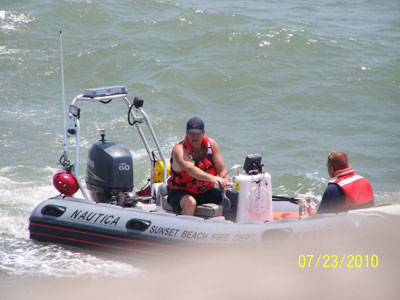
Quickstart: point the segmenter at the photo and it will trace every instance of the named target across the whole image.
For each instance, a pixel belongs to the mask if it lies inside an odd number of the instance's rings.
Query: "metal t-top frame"
[[[109,95],[103,95],[92,97],[82,94],[74,98],[69,108],[67,123],[64,135],[64,149],[61,163],[66,173],[68,171],[74,174],[79,185],[81,192],[86,200],[90,200],[79,180],[79,152],[80,130],[80,108],[75,105],[80,101],[107,103],[111,102],[113,100],[120,99],[125,102],[129,110],[129,118],[134,121],[131,123],[136,127],[148,154],[151,164],[151,178],[150,182],[151,186],[150,191],[150,203],[154,203],[154,187],[153,180],[154,158],[153,151],[150,147],[145,135],[139,124],[145,122],[150,131],[158,153],[164,165],[163,183],[167,182],[167,163],[156,135],[149,119],[147,115],[141,107],[143,104],[143,100],[140,100],[138,105],[135,101],[131,104],[127,97],[126,87],[119,87],[125,92]],[[71,169],[71,167],[68,159],[69,147],[69,139],[73,136],[75,136],[76,143],[75,150],[75,162]],[[104,91],[109,88],[100,88],[91,90],[89,91]],[[110,88],[115,90],[115,87]],[[85,90],[86,93],[89,90]]]

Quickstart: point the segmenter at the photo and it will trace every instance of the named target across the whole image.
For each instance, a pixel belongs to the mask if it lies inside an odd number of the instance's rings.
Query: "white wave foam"
[[[0,55],[4,55],[20,53],[22,51],[18,49],[10,49],[3,45],[4,46],[0,46]]]
[[[18,182],[5,177],[0,176],[0,191],[1,199],[0,206],[0,232],[2,237],[6,236],[18,239],[27,239],[29,235],[28,230],[28,219],[31,212],[38,203],[57,194],[57,192],[52,185],[40,186],[33,182]]]
[[[12,184],[16,184],[17,182],[5,177],[0,176],[0,190],[1,192],[1,187],[7,185]],[[12,168],[10,167],[5,167],[1,169],[0,170],[0,174],[9,170],[10,169]]]
[[[315,181],[319,183],[324,183],[325,185],[328,181],[327,177],[321,176],[318,171],[314,172],[306,172],[305,177],[306,178]]]
[[[88,277],[92,278],[105,277],[117,277],[139,273],[141,271],[128,264],[116,262],[87,254],[78,250],[72,250],[68,247],[64,247],[57,245],[50,245],[33,241],[29,239],[28,221],[31,213],[35,206],[42,201],[58,193],[51,184],[40,186],[32,182],[18,182],[5,177],[0,177],[0,191],[1,197],[0,208],[0,270],[4,270],[8,276],[40,276],[63,277]],[[47,167],[43,170],[53,172],[52,168]]]
[[[12,276],[30,276],[73,277],[99,278],[106,277],[121,277],[134,274],[138,274],[142,272],[140,269],[136,268],[129,264],[96,257],[89,254],[80,252],[62,247],[58,245],[45,245],[31,241],[21,241],[9,240],[5,243],[12,244],[6,251],[0,251],[0,268]]]
[[[0,10],[0,29],[4,32],[13,31],[17,29],[17,26],[25,25],[30,23],[34,21],[36,19],[22,13],[10,11]]]

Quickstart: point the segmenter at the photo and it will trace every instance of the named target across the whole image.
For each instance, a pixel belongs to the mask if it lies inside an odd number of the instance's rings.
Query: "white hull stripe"
[[[356,175],[354,176],[353,176],[349,178],[343,180],[338,183],[338,185],[342,187],[343,186],[347,184],[351,183],[355,181],[363,178],[362,176]]]

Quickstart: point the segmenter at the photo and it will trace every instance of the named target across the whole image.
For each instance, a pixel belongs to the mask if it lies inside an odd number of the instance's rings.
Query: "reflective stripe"
[[[344,169],[345,171],[338,173],[334,174],[337,175],[330,180],[329,179],[329,183],[336,183],[336,182],[339,178],[343,176],[354,172],[353,168],[351,167],[347,168],[349,169]]]
[[[338,174],[337,173],[337,177],[342,176],[348,174],[352,172],[354,172],[354,170],[352,169],[345,171]]]
[[[208,148],[207,153],[207,155],[212,155],[212,148],[210,143],[208,139],[207,144]]]
[[[354,175],[354,176],[344,179],[337,183],[340,187],[341,187],[347,184],[351,183],[355,181],[363,178],[363,177],[358,175]]]
[[[353,168],[350,169],[346,171],[344,171],[340,173],[336,174],[335,179],[339,178],[341,176],[354,172]]]

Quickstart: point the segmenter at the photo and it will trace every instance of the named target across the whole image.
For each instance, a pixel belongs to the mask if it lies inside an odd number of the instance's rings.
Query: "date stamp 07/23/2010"
[[[302,269],[306,269],[329,268],[333,269],[356,268],[369,268],[374,269],[378,268],[379,264],[379,259],[378,255],[374,254],[370,255],[352,254],[344,254],[340,255],[332,254],[321,254],[317,255],[313,254],[300,254],[298,257],[298,267]]]

